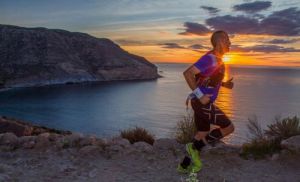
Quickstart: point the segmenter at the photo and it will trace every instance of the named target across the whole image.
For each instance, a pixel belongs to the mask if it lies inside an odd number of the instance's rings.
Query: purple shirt
[[[194,66],[200,70],[200,74],[203,76],[208,77],[212,75],[216,70],[218,68],[218,64],[216,56],[209,52],[203,56],[195,63],[194,62]],[[212,94],[211,101],[209,102],[213,103],[216,99],[218,95],[221,84],[221,83],[217,86],[213,88],[208,88],[203,86],[199,87],[203,94]]]

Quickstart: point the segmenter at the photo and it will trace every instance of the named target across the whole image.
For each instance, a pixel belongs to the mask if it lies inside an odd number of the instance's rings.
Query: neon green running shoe
[[[178,164],[177,168],[177,172],[182,173],[190,173],[192,170],[192,165],[190,165],[186,168],[184,168],[180,165],[182,164]]]
[[[200,171],[202,167],[202,163],[200,159],[199,151],[193,148],[193,144],[192,143],[188,143],[187,145],[186,143],[186,150],[190,156],[193,162],[193,164],[190,172],[196,173]]]

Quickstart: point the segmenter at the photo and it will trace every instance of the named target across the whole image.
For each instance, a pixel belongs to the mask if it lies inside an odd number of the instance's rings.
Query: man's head
[[[217,31],[212,34],[211,39],[211,43],[213,46],[214,50],[218,51],[219,53],[224,54],[224,53],[229,52],[229,50],[231,43],[229,39],[229,38],[228,34],[224,31],[220,30],[221,31]]]

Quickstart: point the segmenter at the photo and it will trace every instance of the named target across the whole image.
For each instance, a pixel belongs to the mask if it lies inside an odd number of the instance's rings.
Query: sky
[[[196,61],[206,52],[211,50],[210,37],[215,30],[223,30],[229,33],[232,44],[231,51],[224,56],[225,64],[246,65],[300,67],[300,0],[275,0],[271,1],[263,0],[259,1],[245,0],[50,0],[0,0],[0,24],[6,24],[27,27],[42,27],[68,30],[75,32],[83,32],[99,38],[109,38],[129,52],[142,56],[152,62],[176,62],[191,63]]]

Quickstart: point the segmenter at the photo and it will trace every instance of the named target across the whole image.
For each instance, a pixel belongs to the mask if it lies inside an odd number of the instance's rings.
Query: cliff
[[[12,87],[35,86],[55,84],[73,83],[89,81],[133,80],[142,79],[154,79],[158,77],[157,71],[157,67],[142,57],[128,53],[115,43],[108,39],[102,38],[97,38],[84,33],[66,31],[57,29],[35,28],[27,28],[8,25],[0,25],[0,87]]]

